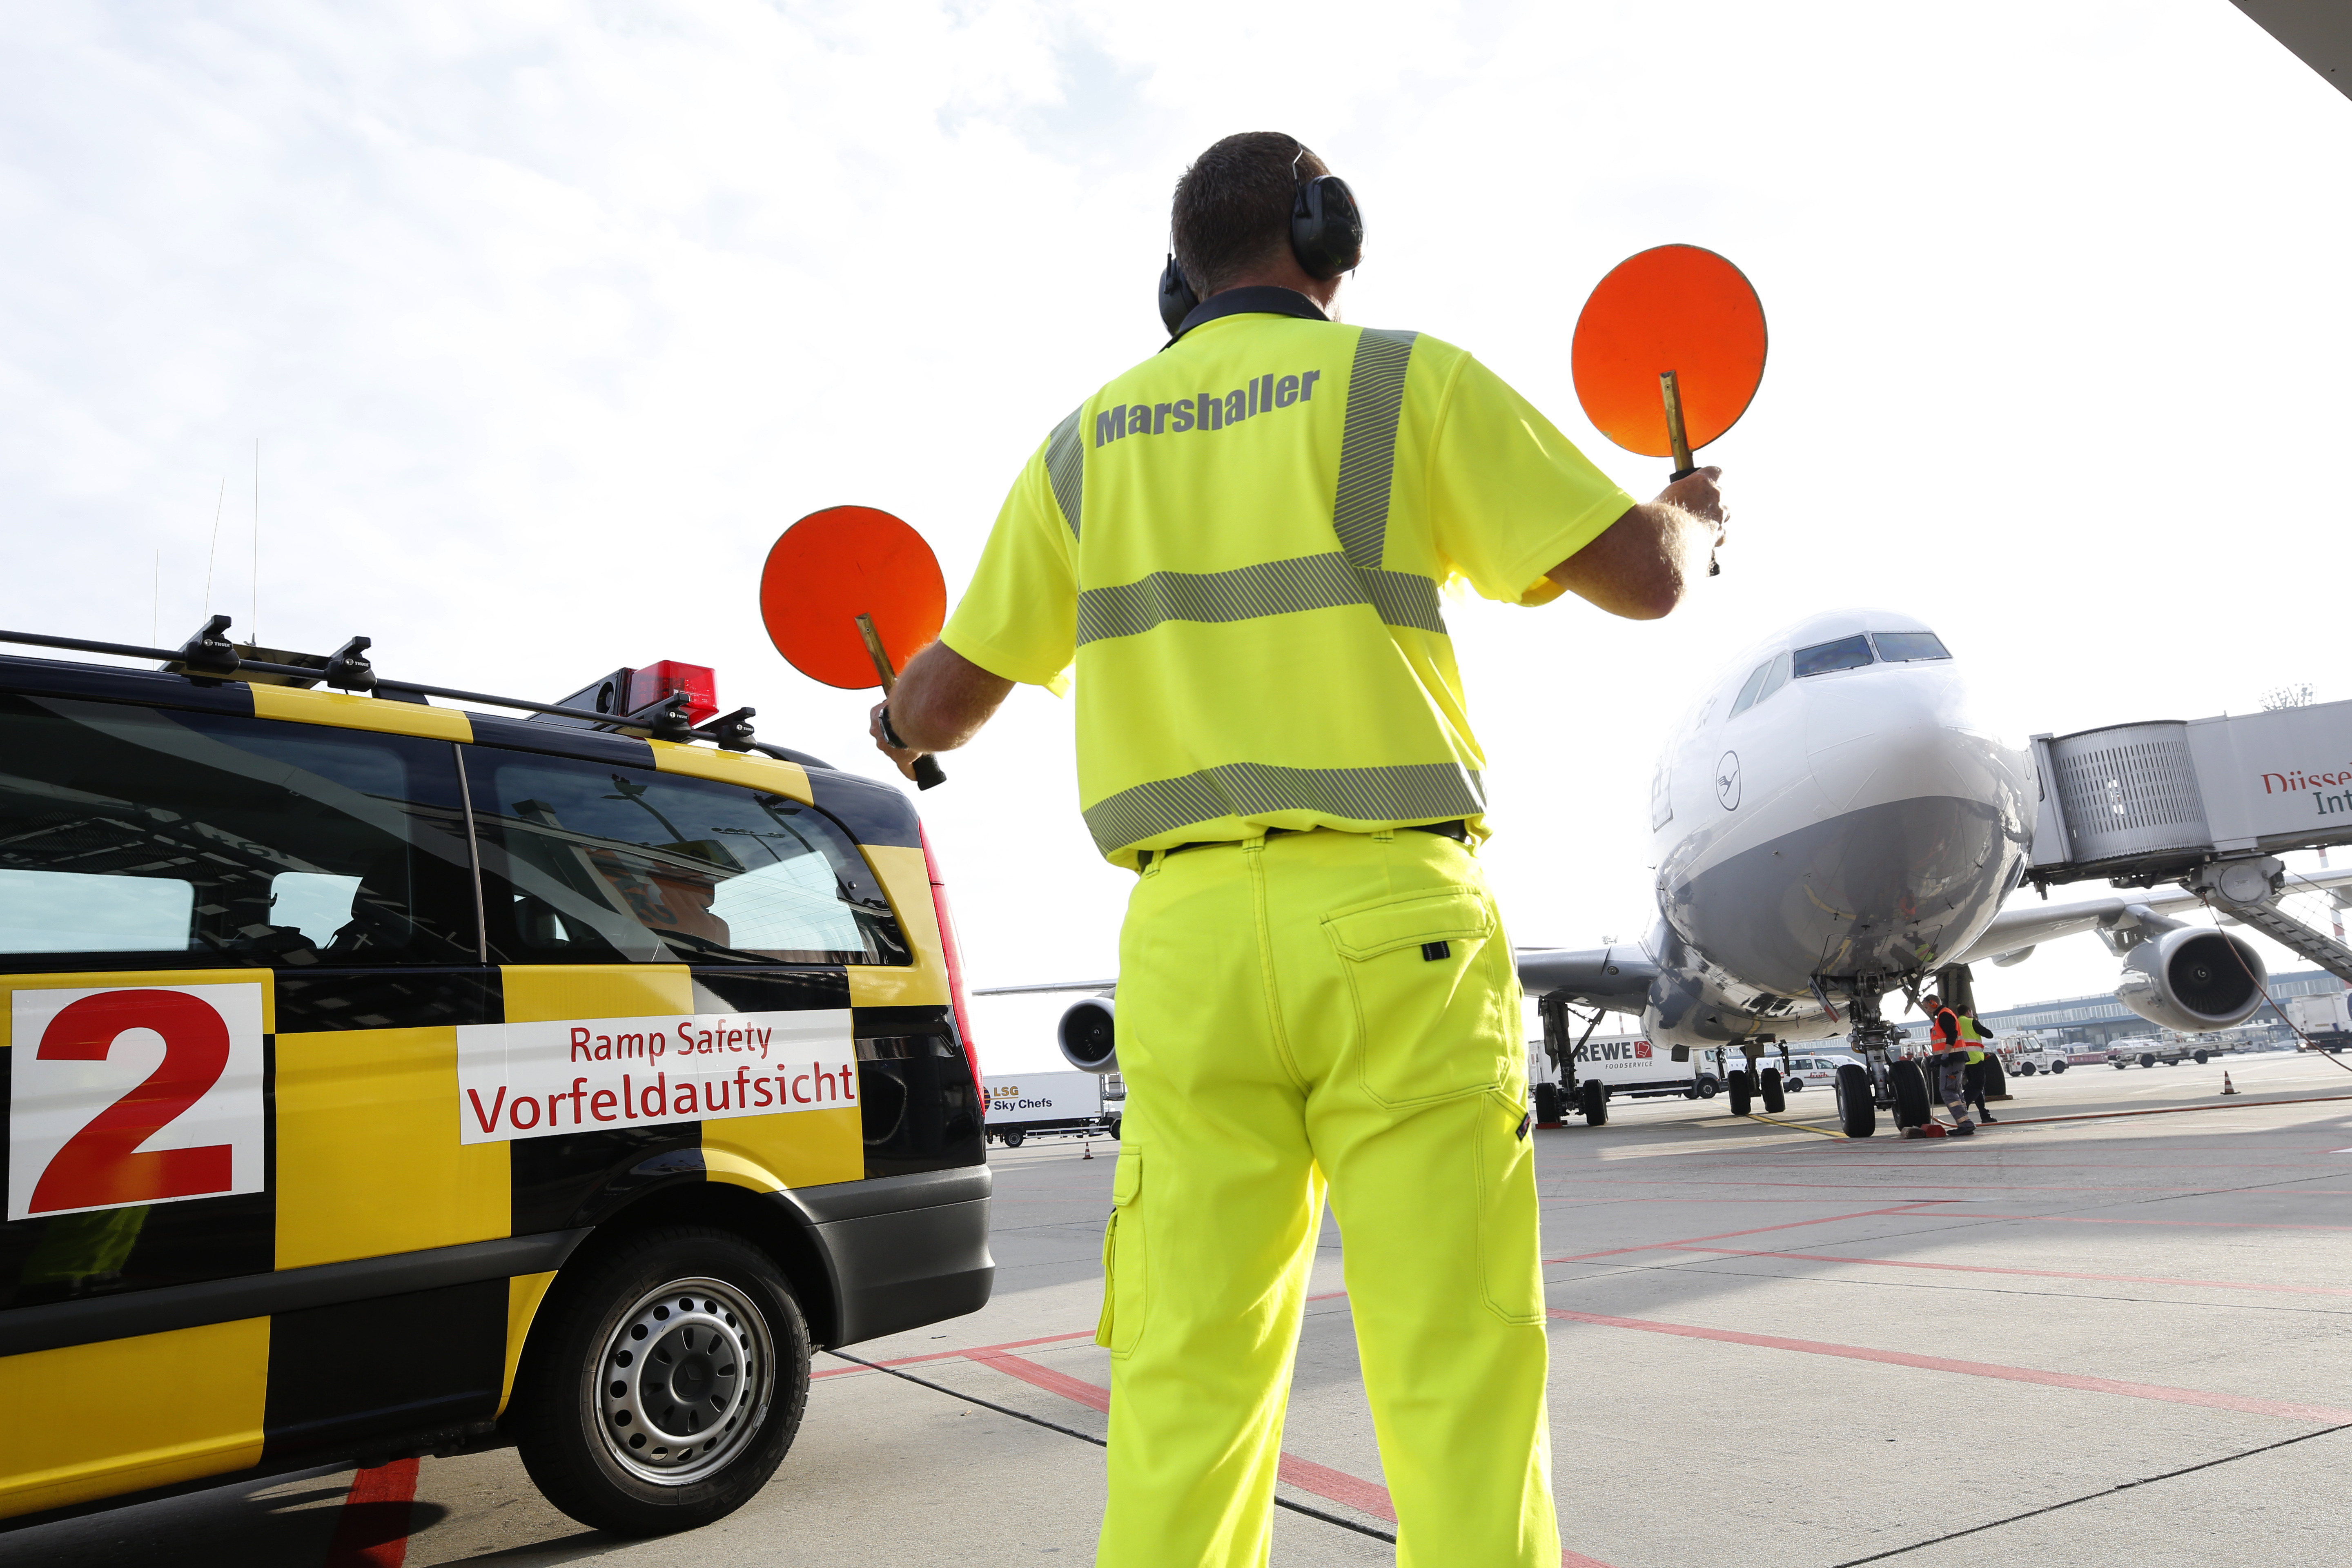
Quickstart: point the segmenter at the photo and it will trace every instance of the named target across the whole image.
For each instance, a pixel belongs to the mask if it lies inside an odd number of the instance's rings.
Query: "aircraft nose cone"
[[[1831,811],[1843,813],[1921,797],[1955,798],[1995,808],[2014,816],[2020,806],[2025,767],[2023,753],[1970,725],[1960,707],[1956,681],[1918,671],[1884,670],[1864,679],[1834,682],[1809,694],[1807,748],[1813,778]]]

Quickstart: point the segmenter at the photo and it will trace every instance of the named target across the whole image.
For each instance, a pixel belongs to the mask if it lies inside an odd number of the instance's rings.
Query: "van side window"
[[[910,954],[878,882],[853,842],[824,815],[785,796],[703,780],[478,745],[467,749],[468,783],[484,859],[484,893],[491,959],[502,963],[908,963]]]
[[[99,968],[278,965],[469,964],[477,963],[472,870],[450,743],[289,722],[67,700],[0,697],[0,952],[56,958],[82,954]]]

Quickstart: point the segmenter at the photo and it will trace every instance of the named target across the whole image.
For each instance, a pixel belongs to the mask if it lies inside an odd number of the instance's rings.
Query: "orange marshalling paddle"
[[[1580,400],[1592,424],[1619,446],[1643,455],[1673,458],[1676,480],[1696,471],[1692,452],[1721,437],[1745,413],[1760,383],[1767,353],[1767,331],[1759,299],[1739,268],[1715,252],[1686,245],[1667,245],[1640,252],[1614,268],[1597,286],[1580,316],[1572,342],[1572,372]]]
[[[881,686],[887,698],[895,686],[897,668],[939,636],[946,612],[946,586],[936,558],[921,536],[899,518],[873,508],[840,505],[808,514],[787,530],[771,549],[762,572],[759,596],[763,622],[775,647],[795,668],[819,682],[848,690]],[[919,787],[929,789],[946,777],[934,758],[925,753],[913,763]]]

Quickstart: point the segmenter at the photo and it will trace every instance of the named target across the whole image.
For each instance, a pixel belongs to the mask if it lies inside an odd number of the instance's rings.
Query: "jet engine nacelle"
[[[1089,997],[1072,1005],[1064,1014],[1057,1027],[1057,1044],[1066,1061],[1080,1070],[1107,1075],[1119,1071],[1115,1045],[1113,998]]]
[[[2137,1015],[2158,1026],[2182,1033],[2197,1033],[2230,1027],[2242,1022],[2262,1005],[2268,974],[2262,958],[2246,939],[2212,929],[2183,928],[2166,931],[2132,948],[2115,992],[2118,1000]]]

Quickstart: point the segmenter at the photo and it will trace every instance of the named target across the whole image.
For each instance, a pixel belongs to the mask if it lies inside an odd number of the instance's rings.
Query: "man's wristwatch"
[[[897,732],[892,725],[888,708],[886,703],[879,710],[877,717],[882,734],[887,742],[896,750],[913,750]]]

